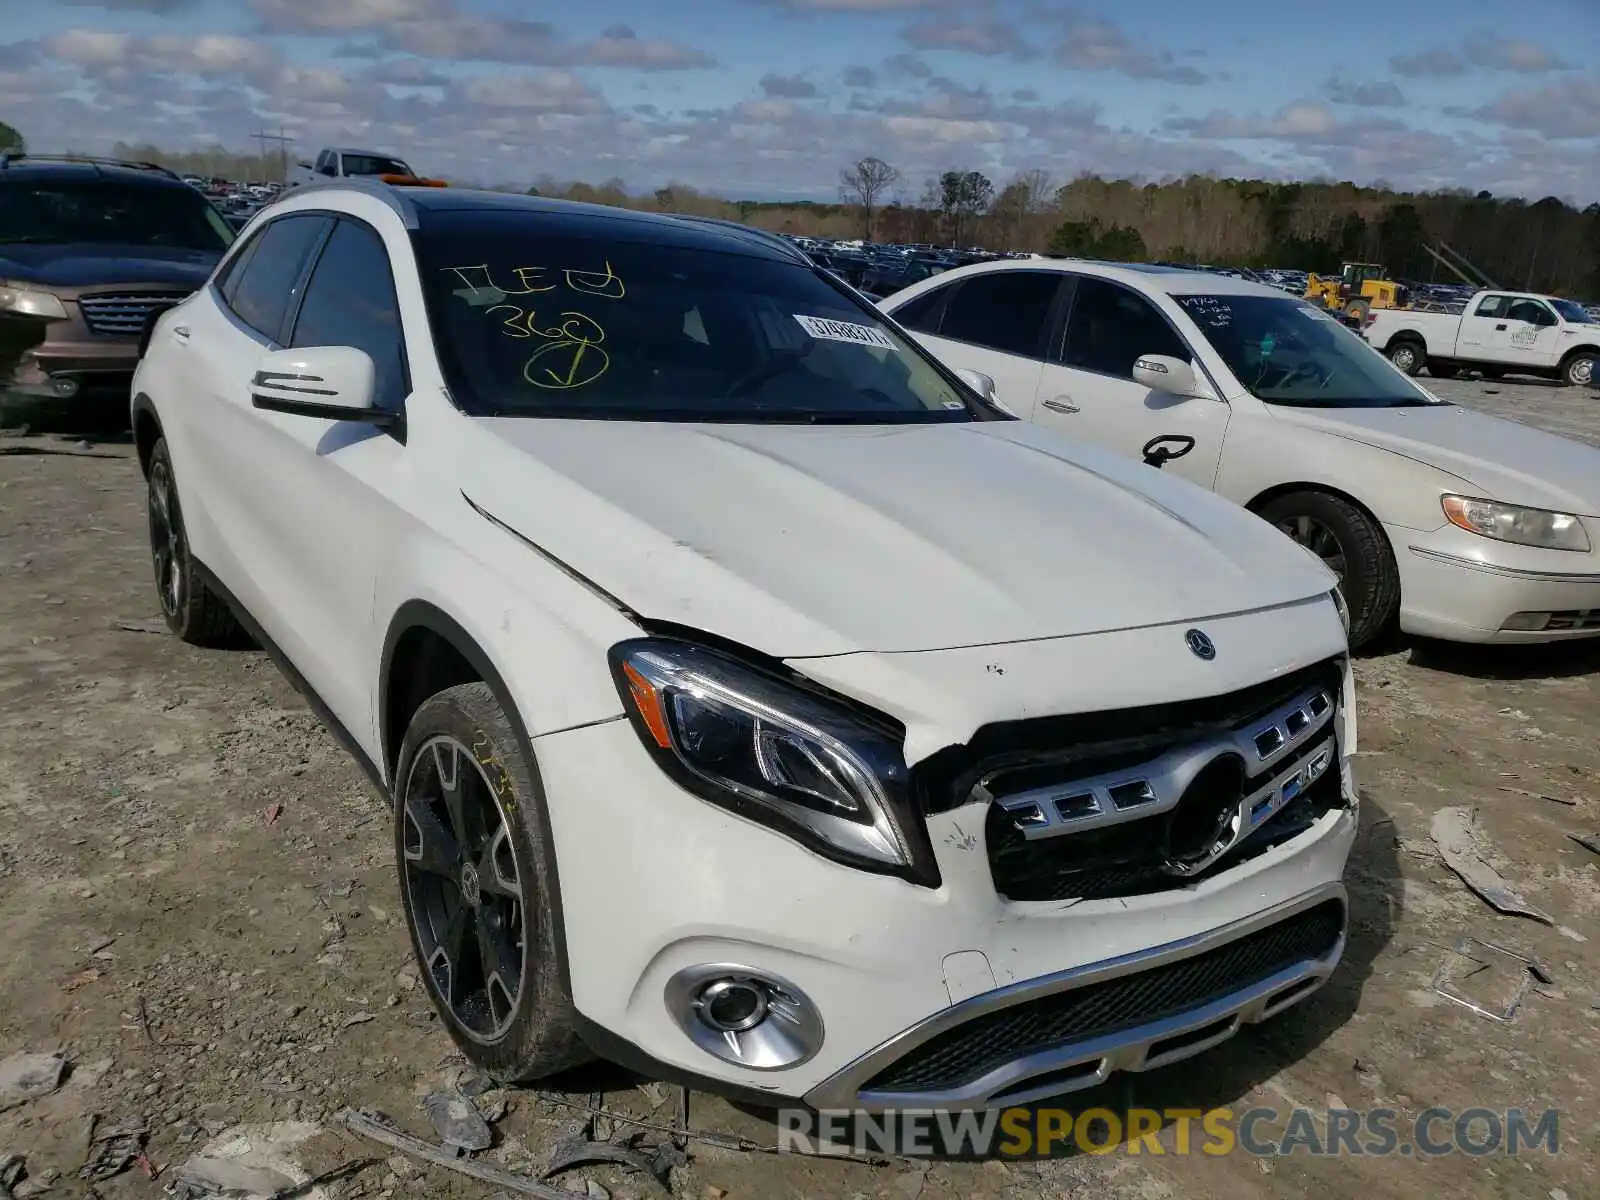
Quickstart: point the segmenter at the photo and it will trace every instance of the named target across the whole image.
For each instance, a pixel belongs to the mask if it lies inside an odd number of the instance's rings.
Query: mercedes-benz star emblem
[[[1216,650],[1212,641],[1204,632],[1198,629],[1188,629],[1184,635],[1187,646],[1194,655],[1204,661],[1210,661],[1215,658]]]

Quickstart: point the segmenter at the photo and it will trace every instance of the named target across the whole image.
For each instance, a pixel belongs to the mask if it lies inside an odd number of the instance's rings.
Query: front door
[[[1553,366],[1556,360],[1559,323],[1553,311],[1541,300],[1521,296],[1512,302],[1503,321],[1497,323],[1495,335],[1496,361],[1534,368]]]
[[[1209,488],[1214,487],[1230,413],[1226,401],[1179,397],[1147,388],[1133,381],[1132,370],[1137,358],[1162,354],[1193,363],[1196,357],[1179,333],[1147,299],[1127,287],[1098,277],[1079,276],[1073,291],[1063,341],[1056,359],[1043,366],[1035,421],[1137,458],[1150,440],[1166,435],[1188,436],[1196,440],[1193,450],[1161,468]]]

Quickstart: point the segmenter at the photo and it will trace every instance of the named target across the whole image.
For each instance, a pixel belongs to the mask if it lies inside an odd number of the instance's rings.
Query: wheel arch
[[[1593,357],[1600,358],[1600,345],[1584,343],[1570,348],[1563,356],[1560,363],[1562,369],[1576,357],[1586,354]]]
[[[1350,492],[1328,484],[1312,481],[1296,481],[1273,485],[1246,502],[1244,507],[1259,516],[1262,509],[1271,502],[1284,496],[1300,492],[1314,492],[1337,497],[1361,511],[1388,540],[1388,534],[1381,519],[1372,508]],[[1391,553],[1394,549],[1391,541]]]
[[[491,656],[460,622],[431,602],[413,599],[400,604],[388,625],[380,663],[378,699],[381,764],[392,798],[397,787],[398,754],[405,731],[418,706],[431,695],[460,683],[483,682],[489,689],[506,716],[528,768],[533,787],[532,799],[543,827],[541,869],[549,879],[558,972],[565,994],[571,996],[571,981],[555,834],[549,815],[548,802],[531,739],[510,690]]]
[[[1403,328],[1393,333],[1384,345],[1385,354],[1399,344],[1410,343],[1418,345],[1422,348],[1425,355],[1427,354],[1427,344],[1425,336],[1417,330],[1407,328]]]

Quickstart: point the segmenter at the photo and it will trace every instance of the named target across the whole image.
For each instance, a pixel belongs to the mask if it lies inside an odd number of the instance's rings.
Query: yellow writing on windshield
[[[442,268],[456,276],[470,293],[469,299],[483,293],[510,296],[526,295],[554,291],[564,282],[569,289],[584,294],[607,299],[622,299],[626,294],[625,286],[607,259],[601,271],[535,266],[501,267],[498,278],[488,263]],[[518,286],[506,286],[514,281]]]

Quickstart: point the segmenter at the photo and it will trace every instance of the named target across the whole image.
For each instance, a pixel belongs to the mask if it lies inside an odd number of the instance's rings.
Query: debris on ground
[[[1431,990],[1443,998],[1497,1022],[1506,1023],[1514,1019],[1533,983],[1549,985],[1554,981],[1547,971],[1535,960],[1502,947],[1467,936],[1441,962],[1431,982]],[[1499,983],[1498,996],[1489,996],[1491,986]],[[1471,994],[1462,986],[1471,981]]]
[[[1550,794],[1537,792],[1515,787],[1500,785],[1496,790],[1507,793],[1555,803],[1570,807],[1576,807],[1580,801],[1576,798],[1565,798]]]
[[[1431,836],[1443,860],[1473,891],[1498,911],[1511,915],[1525,916],[1551,926],[1556,924],[1552,918],[1526,901],[1484,858],[1481,846],[1481,837],[1471,810],[1463,807],[1444,807],[1435,812],[1430,828]]]
[[[28,1174],[24,1156],[17,1154],[0,1154],[0,1200],[15,1200],[14,1189],[26,1179]]]
[[[421,1107],[432,1123],[440,1141],[446,1146],[455,1147],[464,1152],[474,1152],[487,1149],[492,1145],[493,1135],[488,1123],[472,1101],[455,1091],[439,1091],[428,1094],[421,1102]]]
[[[543,1173],[545,1179],[580,1166],[613,1165],[641,1174],[669,1198],[672,1194],[671,1174],[672,1168],[687,1166],[688,1158],[675,1135],[672,1141],[650,1146],[644,1145],[644,1130],[637,1127],[630,1134],[617,1127],[627,1119],[615,1119],[604,1110],[604,1093],[591,1094],[583,1118],[574,1131],[555,1145],[550,1164]],[[685,1088],[679,1098],[688,1094]]]
[[[131,1118],[115,1124],[99,1128],[92,1136],[88,1158],[78,1173],[80,1178],[91,1183],[100,1182],[113,1178],[132,1166],[142,1155],[147,1129],[143,1119]]]
[[[353,1133],[391,1147],[420,1160],[521,1195],[533,1196],[538,1200],[571,1200],[588,1194],[549,1185],[527,1176],[520,1175],[462,1155],[457,1148],[439,1146],[405,1134],[380,1114],[346,1109],[338,1113],[335,1119]]]
[[[128,620],[118,619],[111,623],[113,628],[120,631],[165,635],[170,632],[165,622],[150,620]]]
[[[382,1161],[370,1158],[347,1163],[314,1177],[300,1164],[298,1147],[323,1132],[322,1127],[312,1122],[293,1121],[239,1126],[219,1134],[178,1168],[171,1193],[180,1200],[197,1200],[226,1197],[230,1200],[324,1200],[331,1194],[320,1186],[347,1177]]]
[[[51,1093],[60,1087],[66,1068],[66,1059],[58,1053],[40,1053],[18,1052],[0,1061],[0,1113]]]
[[[1570,839],[1594,853],[1600,856],[1600,832],[1585,835],[1569,834]]]

